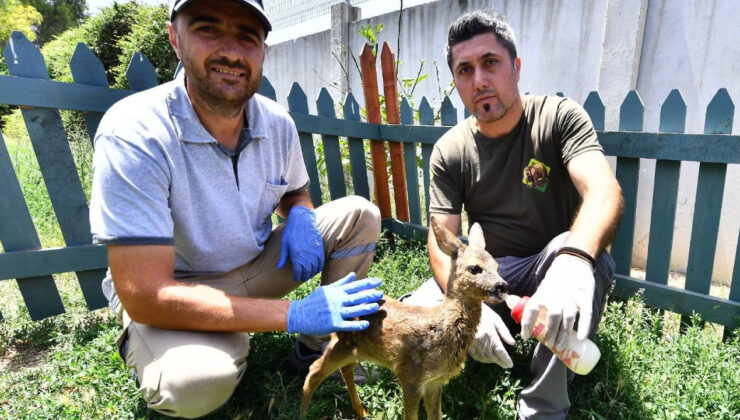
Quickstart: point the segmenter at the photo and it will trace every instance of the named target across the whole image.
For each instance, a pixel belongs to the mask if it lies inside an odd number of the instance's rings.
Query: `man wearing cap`
[[[307,365],[321,349],[322,337],[333,331],[366,329],[367,323],[352,318],[377,311],[380,279],[365,279],[380,231],[378,208],[358,196],[339,199],[314,210],[307,191],[308,181],[295,126],[285,109],[256,93],[261,81],[266,35],[272,28],[259,0],[170,0],[169,39],[184,67],[175,80],[117,102],[105,115],[95,136],[94,173],[89,217],[95,243],[108,245],[109,270],[102,287],[124,329],[117,346],[149,408],[167,415],[192,418],[210,413],[226,402],[245,372],[249,343],[248,332],[283,331],[301,334],[292,358]],[[291,301],[279,299],[321,271],[323,284],[302,300]],[[275,211],[287,221],[273,229],[271,218]]]

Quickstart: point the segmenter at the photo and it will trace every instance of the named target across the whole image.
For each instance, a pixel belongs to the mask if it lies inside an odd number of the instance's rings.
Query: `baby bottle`
[[[585,375],[589,373],[599,360],[601,355],[597,346],[590,339],[579,340],[574,331],[568,336],[564,347],[560,348],[552,347],[548,347],[568,368],[578,374]],[[521,297],[509,294],[506,298],[506,303],[511,311],[511,315],[515,322],[520,323],[524,307],[529,298],[527,295]],[[546,314],[544,311],[540,311],[531,331],[531,336],[544,343],[545,334]]]

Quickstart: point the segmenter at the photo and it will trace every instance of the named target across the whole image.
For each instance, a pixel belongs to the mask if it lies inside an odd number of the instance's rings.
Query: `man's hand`
[[[521,334],[523,339],[528,339],[540,311],[545,311],[547,315],[544,344],[549,347],[561,348],[565,343],[568,335],[572,333],[577,314],[580,313],[577,337],[582,340],[587,338],[592,318],[592,304],[595,285],[595,281],[591,264],[583,259],[572,255],[562,254],[556,256],[537,290],[527,303],[524,309],[521,324]]]
[[[355,273],[350,273],[342,279],[328,285],[319,287],[308,296],[303,299],[291,302],[288,312],[287,323],[287,332],[314,335],[320,335],[338,331],[360,331],[369,327],[369,322],[365,320],[350,320],[355,317],[372,314],[378,311],[379,307],[377,301],[382,298],[383,293],[375,288],[381,284],[381,280],[376,278],[369,278],[354,282]]]
[[[483,363],[495,363],[504,368],[509,368],[513,367],[513,363],[504,346],[502,340],[511,345],[516,344],[508,329],[501,317],[483,302],[482,307],[481,317],[474,340],[469,350],[469,355],[474,359]]]
[[[293,265],[294,281],[306,281],[322,270],[325,262],[324,255],[323,239],[317,226],[314,212],[304,206],[293,206],[289,212],[281,244],[281,252],[277,268],[283,268],[289,257]]]

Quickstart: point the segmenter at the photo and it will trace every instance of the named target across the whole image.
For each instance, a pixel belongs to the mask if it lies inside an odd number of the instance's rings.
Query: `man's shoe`
[[[294,349],[287,361],[290,369],[298,375],[305,377],[307,375],[310,365],[322,355],[324,351],[319,351],[311,349],[303,343],[296,339]],[[357,385],[363,385],[374,382],[378,377],[377,372],[371,368],[367,370],[356,363],[354,369],[354,380]],[[329,379],[339,382],[342,381],[340,372],[338,370],[329,375]]]

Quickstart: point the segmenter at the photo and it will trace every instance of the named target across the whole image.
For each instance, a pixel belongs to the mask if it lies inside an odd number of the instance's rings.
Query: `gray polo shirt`
[[[95,137],[94,171],[90,212],[90,221],[94,244],[166,244],[175,246],[175,277],[183,277],[229,271],[254,259],[262,250],[272,228],[271,217],[282,195],[306,187],[308,179],[295,126],[288,113],[276,103],[259,95],[252,97],[246,106],[246,128],[240,143],[245,146],[233,161],[234,153],[222,148],[200,123],[187,94],[182,73],[176,80],[126,98],[112,106],[102,119]]]

